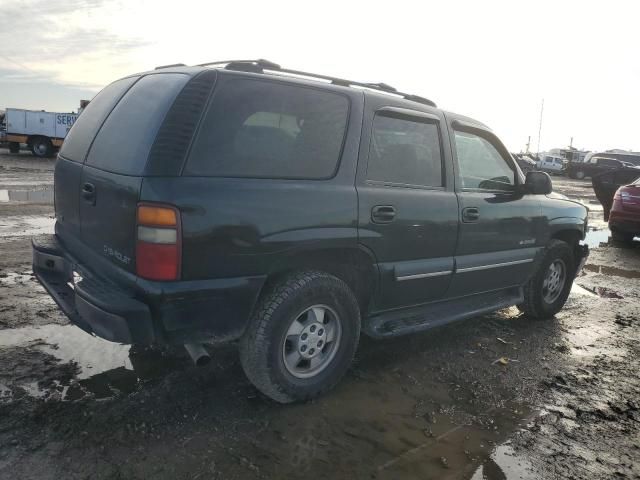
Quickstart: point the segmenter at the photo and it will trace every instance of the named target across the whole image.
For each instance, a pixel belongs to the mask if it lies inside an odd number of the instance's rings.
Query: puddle
[[[470,480],[498,480],[502,479],[509,480],[537,480],[539,477],[535,472],[529,461],[522,457],[518,456],[510,444],[506,443],[495,448],[491,455],[475,472]]]
[[[113,343],[90,335],[72,325],[60,325],[50,324],[39,327],[29,327],[14,329],[7,329],[1,330],[0,339],[0,347],[23,346],[38,341],[43,342],[38,345],[39,349],[56,357],[60,362],[65,363],[72,361],[76,362],[81,369],[78,378],[82,379],[101,372],[119,367],[132,368],[128,355],[130,346]]]
[[[375,477],[383,479],[410,478],[454,478],[526,480],[540,478],[535,476],[533,467],[527,460],[517,455],[508,440],[514,432],[524,427],[535,414],[526,407],[509,404],[501,408],[492,408],[466,423],[451,426],[443,433],[435,434],[438,424],[433,416],[433,434],[430,426],[427,430],[431,438],[379,465]],[[375,458],[383,457],[393,450],[392,445],[385,445]],[[452,475],[453,471],[460,473],[464,471],[466,476]],[[404,432],[405,439],[409,440],[408,432]]]
[[[51,204],[53,203],[54,193],[53,186],[47,186],[35,189],[0,189],[0,203],[15,202],[47,203]]]
[[[37,398],[54,398],[60,400],[73,400],[84,397],[89,391],[95,398],[109,398],[121,393],[128,393],[136,389],[141,380],[154,378],[174,368],[182,360],[156,352],[144,352],[132,354],[130,345],[116,344],[88,334],[74,325],[50,325],[0,330],[0,348],[18,347],[22,350],[31,348],[52,356],[62,365],[71,363],[77,367],[77,373],[66,384],[58,379],[45,378],[37,382],[23,382],[9,386],[0,384],[0,400],[10,400],[16,387],[24,391],[30,396]]]
[[[596,230],[589,230],[586,235],[584,242],[586,244],[591,248],[595,248],[600,247],[602,243],[608,244],[611,233],[607,227],[606,229]]]
[[[55,218],[46,216],[10,216],[0,219],[0,238],[6,237],[23,236],[29,236],[43,234],[54,233]]]

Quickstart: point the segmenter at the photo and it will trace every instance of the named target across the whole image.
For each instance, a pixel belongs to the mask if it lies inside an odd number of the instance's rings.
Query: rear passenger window
[[[278,84],[263,81],[231,79],[217,87],[211,107],[205,117],[188,159],[184,175],[236,177],[290,178],[321,179],[333,176],[340,156],[347,123],[349,105],[347,98],[341,95],[309,88]]]
[[[141,79],[127,92],[108,117],[94,141],[86,161],[88,165],[110,172],[128,175],[139,175],[143,173],[150,150],[161,124],[179,92],[190,78],[188,75],[172,73],[146,75]]]
[[[386,183],[435,187],[443,186],[442,169],[442,159],[438,124],[428,120],[409,119],[405,117],[393,116],[383,112],[378,112],[374,118],[372,136],[369,153],[369,161],[367,169],[367,179]]]
[[[91,143],[100,127],[109,113],[127,90],[139,77],[131,77],[122,79],[112,83],[99,92],[85,108],[67,135],[60,151],[60,155],[65,158],[77,162],[83,162]]]

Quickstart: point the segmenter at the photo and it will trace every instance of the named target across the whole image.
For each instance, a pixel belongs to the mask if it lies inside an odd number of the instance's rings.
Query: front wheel
[[[575,178],[579,180],[581,180],[585,178],[585,172],[581,170],[579,170],[575,172]]]
[[[360,332],[360,315],[358,303],[350,288],[341,280],[327,273],[316,271],[294,273],[272,286],[263,295],[246,331],[240,341],[240,360],[247,377],[264,394],[280,403],[287,403],[307,400],[316,397],[332,388],[348,370],[356,350]]]
[[[570,292],[576,270],[573,252],[569,244],[559,240],[552,240],[546,249],[545,255],[539,263],[532,277],[524,290],[524,303],[518,306],[521,311],[530,317],[539,319],[550,318],[562,309]]]

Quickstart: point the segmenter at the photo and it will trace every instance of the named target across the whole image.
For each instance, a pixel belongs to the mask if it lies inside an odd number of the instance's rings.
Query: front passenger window
[[[489,141],[475,134],[455,130],[455,140],[457,156],[463,188],[470,189],[512,191],[515,184],[515,173],[506,160]]]

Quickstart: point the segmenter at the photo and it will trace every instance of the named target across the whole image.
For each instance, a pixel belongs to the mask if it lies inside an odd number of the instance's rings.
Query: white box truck
[[[72,113],[63,113],[7,108],[5,113],[6,135],[6,140],[12,153],[18,153],[21,144],[26,144],[35,156],[40,157],[50,156],[59,149],[67,133],[76,121],[78,114]]]

